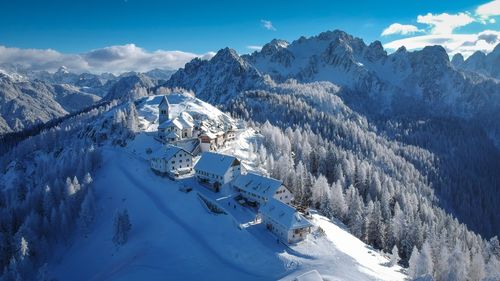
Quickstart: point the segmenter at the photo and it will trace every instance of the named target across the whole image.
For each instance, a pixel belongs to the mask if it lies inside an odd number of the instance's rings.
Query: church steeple
[[[170,119],[170,108],[169,110],[170,105],[166,96],[163,96],[163,97],[159,105],[159,124],[161,124],[166,121]]]

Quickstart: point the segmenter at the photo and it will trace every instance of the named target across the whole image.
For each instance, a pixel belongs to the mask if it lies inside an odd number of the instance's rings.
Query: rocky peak
[[[463,65],[464,61],[464,58],[462,54],[458,53],[452,57],[451,63],[454,67],[459,68]]]
[[[279,39],[273,39],[272,41],[264,45],[261,51],[262,54],[267,55],[272,55],[283,49],[288,47],[289,43],[287,41]]]
[[[383,58],[387,57],[387,53],[384,49],[380,41],[379,42],[378,40],[373,42],[365,49],[364,56],[368,61],[373,62],[377,61]]]
[[[433,46],[426,46],[421,50],[410,53],[412,60],[414,68],[417,67],[424,67],[427,69],[431,68],[434,69],[442,69],[450,66],[450,62],[449,57],[446,51],[443,47],[439,45]]]
[[[235,50],[228,47],[227,47],[218,51],[215,56],[211,59],[212,62],[216,62],[220,61],[224,62],[234,60],[241,62],[242,62],[241,58],[240,57]]]
[[[56,73],[63,74],[68,74],[70,73],[68,69],[66,69],[68,68],[64,66],[60,66],[56,72]]]

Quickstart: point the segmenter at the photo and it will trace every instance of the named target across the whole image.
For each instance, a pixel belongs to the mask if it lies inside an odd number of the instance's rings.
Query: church
[[[189,113],[185,112],[180,113],[176,118],[172,118],[170,104],[166,96],[163,97],[159,105],[158,128],[158,137],[162,140],[166,142],[172,142],[192,138],[193,136],[194,121],[192,117]]]

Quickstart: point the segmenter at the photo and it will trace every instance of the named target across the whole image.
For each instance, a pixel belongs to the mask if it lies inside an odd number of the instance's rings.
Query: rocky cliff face
[[[255,67],[242,58],[232,49],[226,48],[221,50],[210,60],[202,60],[197,58],[186,64],[184,68],[177,71],[169,80],[165,85],[171,87],[180,87],[194,91],[199,98],[212,103],[223,103],[237,94],[245,90],[261,86],[264,80]]]

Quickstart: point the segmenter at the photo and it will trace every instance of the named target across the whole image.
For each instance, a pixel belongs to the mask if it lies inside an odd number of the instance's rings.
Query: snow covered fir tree
[[[0,39],[0,280],[371,280],[500,281],[500,31],[500,1],[480,3],[407,3],[413,12],[423,9],[413,22],[406,22],[414,15],[405,10],[396,11],[390,3],[323,3],[310,7],[301,2],[300,17],[293,17],[294,1],[279,4],[280,15],[298,28],[286,33],[256,12],[254,5],[210,5],[202,15],[184,3],[137,3],[133,0],[114,5],[86,3],[92,10],[71,3],[59,9],[81,9],[67,25],[84,35],[74,22],[89,20],[79,14],[93,15],[98,33],[105,29],[96,13],[104,12],[127,32],[147,27],[143,33],[159,43],[163,23],[182,16],[183,26],[195,16],[206,19],[202,30],[218,40],[191,45],[209,46],[217,52],[150,51],[132,44],[111,46],[84,52],[63,53],[53,50],[6,47]],[[354,35],[322,25],[320,9],[336,14],[335,24],[351,31],[369,16],[378,20]],[[33,14],[35,3],[22,9],[26,22],[8,26],[18,34],[30,28],[35,18],[57,18],[43,6],[44,14]],[[302,16],[327,31],[310,34],[301,28],[307,21],[298,21]],[[241,50],[241,38],[258,38],[262,44]],[[211,33],[209,26],[215,15],[226,32]],[[10,19],[21,7],[13,1],[1,22]],[[257,19],[261,34],[251,34],[248,17]],[[190,28],[190,44],[207,37]],[[274,3],[254,3],[262,11]],[[401,22],[388,22],[387,10]],[[241,16],[235,24],[228,14]],[[123,26],[131,22],[132,9],[135,27]],[[159,11],[171,11],[168,19]],[[380,28],[375,35],[365,30]],[[340,17],[352,24],[341,24]]]

